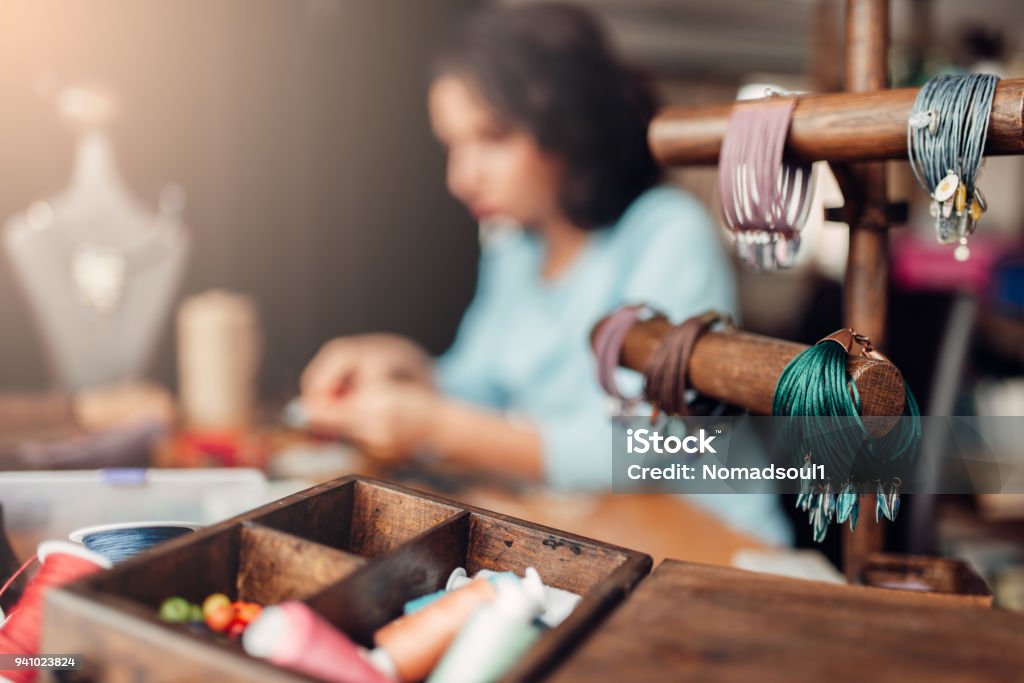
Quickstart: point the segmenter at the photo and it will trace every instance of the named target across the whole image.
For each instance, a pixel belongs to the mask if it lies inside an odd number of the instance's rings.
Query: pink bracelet
[[[792,267],[800,240],[800,231],[806,222],[811,207],[814,190],[811,164],[791,164],[783,161],[783,154],[796,99],[791,97],[770,97],[755,103],[740,103],[733,108],[721,150],[719,162],[719,195],[724,222],[735,235],[737,253],[745,263],[763,270]]]
[[[632,397],[625,396],[619,388],[615,379],[615,372],[618,367],[624,341],[631,328],[642,319],[654,315],[662,315],[643,304],[627,304],[619,307],[610,314],[595,332],[592,348],[596,358],[599,383],[607,394],[629,404],[634,403],[644,398],[642,393]]]

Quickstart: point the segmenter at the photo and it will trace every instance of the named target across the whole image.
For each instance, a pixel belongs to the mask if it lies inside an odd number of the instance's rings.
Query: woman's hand
[[[324,344],[302,374],[301,390],[304,403],[336,398],[347,391],[361,389],[369,385],[385,381],[403,380],[425,387],[433,386],[432,359],[422,348],[406,338],[391,334],[370,334],[337,338]]]
[[[389,461],[400,461],[429,445],[432,435],[431,431],[443,401],[436,393],[420,384],[394,381],[367,384],[339,398],[329,397],[304,400],[311,424],[315,430],[348,440],[372,457]]]
[[[505,475],[535,481],[543,480],[545,472],[541,436],[532,426],[512,422],[500,414],[450,400],[421,385],[412,382],[374,382],[339,397],[328,397],[304,401],[313,430],[351,441],[370,457],[393,462],[404,460],[420,450],[427,450],[455,463],[499,472]]]

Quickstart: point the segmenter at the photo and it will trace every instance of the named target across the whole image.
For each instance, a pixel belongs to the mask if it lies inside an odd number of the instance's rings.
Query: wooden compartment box
[[[649,556],[366,478],[346,477],[299,493],[163,545],[111,569],[50,592],[46,602],[42,652],[85,654],[81,672],[62,672],[62,681],[204,681],[243,682],[316,680],[245,655],[239,643],[159,621],[156,610],[163,599],[177,594],[197,603],[210,593],[224,592],[234,599],[270,604],[289,599],[301,599],[360,644],[371,646],[373,631],[401,614],[404,602],[442,588],[453,569],[462,566],[471,574],[482,568],[521,572],[535,566],[546,584],[581,594],[584,600],[561,625],[544,633],[505,680],[534,680],[551,670],[651,569]]]
[[[993,604],[993,595],[985,582],[969,564],[963,560],[935,557],[876,553],[869,555],[860,573],[860,581],[862,585],[886,589],[908,591],[931,596],[937,599],[974,604],[989,607]]]

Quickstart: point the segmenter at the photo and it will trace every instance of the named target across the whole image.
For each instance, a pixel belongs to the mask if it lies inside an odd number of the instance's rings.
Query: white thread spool
[[[495,580],[496,600],[478,607],[473,616],[460,630],[458,635],[428,679],[426,683],[487,683],[501,678],[516,661],[540,636],[541,630],[532,623],[543,611],[543,586],[536,579],[520,580],[502,575]]]
[[[221,290],[213,290],[188,299],[178,310],[178,345],[179,385],[184,421],[190,427],[221,429],[243,427],[251,423],[255,409],[257,393],[257,379],[262,349],[260,326],[256,305],[250,298]]]
[[[546,626],[553,628],[557,626],[568,617],[583,598],[579,595],[568,591],[543,584],[540,575],[534,567],[529,567],[525,570],[523,582],[531,586],[541,586],[543,591],[543,600],[544,610],[539,618]],[[482,569],[472,578],[468,577],[466,570],[460,567],[454,570],[450,576],[445,589],[450,591],[458,588],[477,578],[488,578],[498,573],[491,570]]]

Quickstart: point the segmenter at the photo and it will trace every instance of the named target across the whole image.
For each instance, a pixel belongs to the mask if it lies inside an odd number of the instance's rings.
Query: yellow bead
[[[958,214],[962,213],[966,207],[967,193],[965,184],[960,183],[956,190],[954,207]]]
[[[986,212],[988,207],[986,199],[983,193],[980,188],[975,188],[974,196],[974,200],[978,202],[980,206],[982,212]]]
[[[984,211],[980,203],[976,200],[972,200],[970,204],[970,213],[971,219],[975,221],[979,220],[982,215]]]

